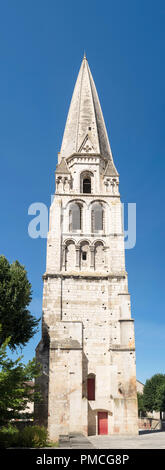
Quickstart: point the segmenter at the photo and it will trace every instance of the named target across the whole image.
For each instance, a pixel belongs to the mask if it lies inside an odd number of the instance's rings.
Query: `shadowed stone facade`
[[[42,364],[43,373],[39,381],[43,395],[43,402],[35,407],[36,420],[48,427],[50,438],[55,440],[61,434],[79,432],[89,435],[100,433],[118,434],[134,434],[138,433],[135,359],[134,322],[131,316],[130,296],[128,292],[127,274],[125,268],[124,237],[122,223],[122,213],[119,189],[119,176],[115,166],[97,93],[86,57],[83,58],[71,102],[56,170],[56,190],[54,199],[50,208],[50,223],[47,241],[47,254],[46,271],[44,275],[42,339],[36,350],[37,358]]]

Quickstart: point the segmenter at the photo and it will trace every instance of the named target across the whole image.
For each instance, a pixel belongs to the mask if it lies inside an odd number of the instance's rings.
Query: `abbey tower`
[[[122,223],[122,214],[119,190],[119,175],[115,167],[97,92],[86,57],[84,56],[73,93],[56,170],[56,191],[50,210],[50,223],[47,241],[47,254],[46,271],[44,275],[42,338],[36,350],[37,358],[41,363],[43,372],[39,380],[43,396],[43,402],[35,407],[36,419],[47,426],[50,438],[55,439],[62,434],[80,432],[86,435],[99,434],[134,434],[138,433],[137,422],[136,373],[135,362],[134,322],[131,316],[130,296],[128,292],[127,274],[125,268],[124,237]]]

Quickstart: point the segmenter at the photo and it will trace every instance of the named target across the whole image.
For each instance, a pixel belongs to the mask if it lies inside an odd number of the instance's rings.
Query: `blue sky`
[[[31,203],[39,201],[50,207],[50,197],[54,190],[54,172],[60,147],[69,104],[83,55],[85,50],[98,92],[110,140],[115,163],[120,175],[120,190],[122,202],[133,202],[137,203],[137,239],[135,248],[126,251],[126,266],[132,305],[132,315],[135,319],[137,378],[143,382],[157,372],[165,373],[165,322],[164,281],[165,277],[164,234],[165,229],[164,210],[164,181],[165,159],[164,116],[165,94],[164,90],[165,76],[164,54],[165,42],[165,1],[131,0],[99,0],[82,1],[28,0],[28,2],[6,0],[1,2],[0,11],[0,62],[1,66],[0,81],[0,120],[1,198],[1,239],[0,250],[11,262],[16,259],[25,265],[33,290],[32,313],[40,318],[42,310],[42,275],[45,271],[46,239],[31,239],[28,235],[28,225],[31,219],[28,213],[28,208]],[[25,362],[34,356],[36,346],[40,338],[40,331],[22,351]]]

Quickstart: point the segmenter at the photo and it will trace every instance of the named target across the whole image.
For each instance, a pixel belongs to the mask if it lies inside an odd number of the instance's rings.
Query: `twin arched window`
[[[91,232],[93,233],[98,232],[104,229],[104,212],[103,207],[101,203],[97,202],[93,204],[91,214]],[[72,231],[82,230],[82,205],[78,203],[74,203],[70,205],[69,216],[69,231],[74,232]]]

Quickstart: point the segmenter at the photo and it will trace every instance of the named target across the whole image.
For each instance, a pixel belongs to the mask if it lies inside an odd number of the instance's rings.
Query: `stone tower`
[[[119,175],[115,167],[100,104],[96,89],[86,57],[84,56],[73,93],[56,170],[56,189],[54,199],[50,208],[50,224],[47,242],[47,256],[46,271],[44,275],[42,339],[36,350],[37,358],[42,364],[43,373],[39,380],[43,396],[43,402],[35,407],[37,421],[48,426],[50,439],[56,439],[61,434],[80,432],[86,435],[101,434],[137,434],[137,405],[134,330],[134,322],[131,317],[130,296],[128,292],[127,275],[125,268],[125,259],[121,204],[119,190]]]

